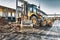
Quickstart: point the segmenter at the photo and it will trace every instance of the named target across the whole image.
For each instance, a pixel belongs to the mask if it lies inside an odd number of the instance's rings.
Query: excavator
[[[36,25],[34,26],[39,25],[40,26],[42,22],[42,20],[44,20],[45,24],[44,27],[46,24],[46,20],[43,19],[43,16],[44,15],[48,15],[44,13],[46,12],[41,11],[38,7],[37,9],[38,6],[33,4],[29,4],[29,3],[25,1],[24,4],[25,5],[21,5],[24,7],[24,12],[23,10],[21,19],[25,20],[25,19],[30,20],[32,21],[33,25]],[[44,14],[42,15],[40,14]],[[21,20],[21,21],[22,21],[23,20]]]

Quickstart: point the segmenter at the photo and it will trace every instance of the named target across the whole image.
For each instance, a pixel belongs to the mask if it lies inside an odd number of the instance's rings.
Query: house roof
[[[11,9],[16,11],[17,10],[9,7],[8,7],[0,5],[0,7]]]

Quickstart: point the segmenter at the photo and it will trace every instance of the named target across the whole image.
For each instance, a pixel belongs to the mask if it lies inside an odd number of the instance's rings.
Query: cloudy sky
[[[60,12],[60,0],[25,0],[32,4],[39,5],[40,3],[41,10],[48,14],[55,14],[53,13],[59,14]],[[13,8],[15,9],[16,7],[16,0],[0,0],[0,5],[1,5]]]

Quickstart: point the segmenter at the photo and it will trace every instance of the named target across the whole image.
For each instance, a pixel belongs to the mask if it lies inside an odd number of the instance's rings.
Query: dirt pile
[[[4,18],[0,17],[0,32],[6,32],[10,30],[8,29],[12,26],[8,24],[8,23]]]
[[[19,25],[16,23],[17,24],[13,23],[8,23],[4,18],[0,18],[0,32],[11,32],[16,31],[16,32],[20,30],[20,23]]]

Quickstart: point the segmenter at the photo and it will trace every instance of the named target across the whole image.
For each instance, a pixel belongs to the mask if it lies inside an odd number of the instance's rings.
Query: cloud
[[[16,9],[16,0],[0,0],[0,5],[12,8]]]

